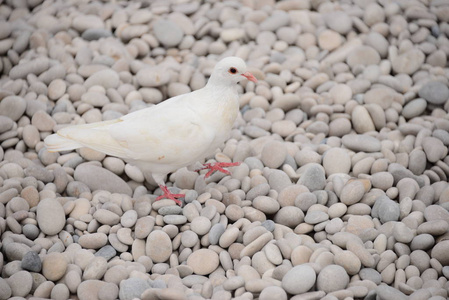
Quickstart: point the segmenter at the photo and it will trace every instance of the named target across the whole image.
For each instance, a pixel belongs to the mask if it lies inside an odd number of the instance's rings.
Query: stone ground
[[[262,300],[307,299],[447,299],[449,290],[449,155],[449,65],[449,2],[445,0],[359,0],[333,1],[308,0],[178,1],[0,0],[0,299],[218,299]],[[166,181],[173,191],[186,193],[182,209],[171,200],[153,201],[162,192],[146,180],[139,169],[120,160],[88,149],[59,153],[48,153],[42,139],[67,125],[109,120],[204,86],[217,60],[230,55],[242,57],[259,82],[242,82],[239,87],[241,112],[227,143],[206,161],[241,161],[241,166],[231,168],[232,175],[216,174],[207,180],[193,168],[183,168],[170,175]]]

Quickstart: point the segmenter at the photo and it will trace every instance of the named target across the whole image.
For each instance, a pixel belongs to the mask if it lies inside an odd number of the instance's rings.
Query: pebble
[[[349,155],[346,150],[339,148],[332,148],[325,152],[323,159],[323,166],[328,176],[337,173],[341,173],[348,174],[350,170],[351,166],[351,159]]]
[[[151,288],[150,284],[147,280],[140,278],[130,278],[120,282],[120,286],[119,297],[120,300],[131,300],[135,298],[140,298],[143,292],[148,289]]]
[[[379,218],[379,220],[383,223],[385,223],[391,221],[398,221],[400,216],[400,211],[399,204],[390,199],[386,196],[380,196],[375,199],[375,202],[372,208],[371,215],[374,217]]]
[[[33,272],[40,272],[42,268],[42,263],[40,258],[37,253],[33,251],[29,251],[23,256],[21,264],[22,269]]]
[[[15,273],[8,278],[6,279],[7,285],[8,284],[11,291],[11,296],[16,297],[23,297],[27,296],[30,292],[32,288],[33,283],[33,279],[32,275],[28,272],[24,271],[17,271],[19,272]]]
[[[310,290],[316,281],[316,273],[314,269],[310,266],[306,264],[300,265],[294,267],[287,272],[284,276],[282,280],[282,288],[289,293],[295,295],[305,293]]]
[[[411,74],[418,70],[418,69],[424,61],[425,55],[418,49],[411,49],[399,55],[392,60],[392,68],[396,73],[400,73]]]
[[[227,3],[213,1],[140,6],[129,3],[76,3],[68,7],[58,7],[58,14],[38,1],[6,2],[2,6],[6,21],[0,21],[0,72],[4,75],[0,90],[0,230],[2,237],[0,299],[18,298],[89,299],[183,299],[187,297],[215,299],[286,299],[445,298],[448,223],[447,153],[449,124],[446,115],[449,92],[447,76],[447,8],[440,3],[375,3],[371,1],[354,1],[338,7],[328,2],[265,0]],[[154,186],[136,164],[86,148],[70,152],[49,153],[42,139],[64,126],[109,120],[204,86],[216,60],[232,54],[243,58],[259,82],[242,81],[238,86],[240,112],[229,139],[205,160],[242,162],[241,166],[230,169],[231,175],[204,179],[190,166],[168,175],[164,182],[186,194],[184,207],[154,201]]]
[[[436,244],[433,248],[431,252],[431,257],[437,259],[444,267],[444,265],[448,265],[449,261],[446,254],[449,247],[449,241],[445,240]]]
[[[218,267],[219,263],[219,257],[217,253],[209,249],[201,249],[196,251],[195,251],[188,257],[187,261],[187,265],[191,267],[194,274],[201,275],[207,275],[211,273]]]
[[[301,176],[297,183],[306,186],[310,192],[324,189],[326,183],[325,172],[324,168],[320,165],[316,163],[308,163],[302,167],[297,171]]]
[[[284,162],[286,158],[287,154],[287,150],[284,145],[283,143],[276,141],[271,141],[273,142],[269,142],[263,147],[261,155],[262,155],[261,159],[265,166],[275,169],[279,168]]]
[[[167,20],[160,19],[153,24],[153,28],[155,36],[161,44],[168,48],[177,46],[182,40],[184,36],[183,30],[174,22]]]
[[[145,253],[151,258],[154,263],[160,263],[165,262],[169,258],[173,251],[172,246],[171,240],[167,233],[161,230],[151,231],[147,238]]]
[[[346,135],[342,138],[342,142],[344,146],[351,150],[359,152],[359,151],[366,152],[377,152],[381,150],[381,145],[380,141],[373,137],[367,135],[363,135],[357,134],[359,135]]]
[[[345,289],[349,282],[349,277],[344,268],[338,265],[331,264],[323,268],[319,273],[317,277],[317,288],[327,293]]]
[[[37,222],[41,231],[48,235],[54,235],[60,232],[64,227],[66,223],[65,215],[64,210],[61,204],[57,200],[48,198],[41,200],[37,206],[36,215]]]
[[[423,85],[417,94],[424,99],[429,103],[437,105],[440,105],[445,103],[449,97],[449,89],[447,85],[441,82],[437,81],[430,81]]]
[[[125,194],[130,196],[132,194],[132,190],[124,180],[113,173],[105,169],[89,164],[80,164],[75,170],[74,176],[75,180],[79,181],[85,184],[92,190],[106,190],[112,193],[120,193]],[[101,178],[101,180],[97,179]]]
[[[48,280],[52,281],[56,281],[62,278],[65,274],[68,267],[68,263],[66,257],[61,253],[53,252],[48,254],[43,258],[42,263],[42,273]]]

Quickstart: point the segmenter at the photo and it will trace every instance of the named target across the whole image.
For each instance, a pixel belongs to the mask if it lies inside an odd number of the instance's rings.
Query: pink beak
[[[254,75],[249,72],[244,72],[246,73],[240,74],[243,76],[248,79],[248,80],[256,83],[257,81],[257,80],[254,76]]]

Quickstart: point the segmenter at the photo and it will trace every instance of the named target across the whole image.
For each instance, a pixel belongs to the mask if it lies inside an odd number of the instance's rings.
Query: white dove
[[[83,147],[87,147],[109,155],[118,157],[140,168],[147,177],[150,173],[164,193],[155,200],[169,198],[181,205],[181,201],[176,199],[185,196],[181,194],[172,194],[165,185],[164,180],[167,174],[203,159],[214,152],[228,137],[239,111],[239,98],[236,86],[239,81],[245,78],[254,82],[258,80],[248,71],[244,61],[237,57],[227,57],[218,62],[205,87],[189,93],[173,97],[156,105],[131,113],[117,119],[87,124],[66,127],[45,138],[45,143],[49,152],[65,151]],[[205,164],[204,169],[211,169],[206,175],[206,177],[216,171],[230,173],[222,168],[237,165],[238,163]]]

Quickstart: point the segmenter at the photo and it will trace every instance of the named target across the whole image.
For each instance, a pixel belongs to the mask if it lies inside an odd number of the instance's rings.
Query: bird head
[[[211,75],[210,81],[216,82],[220,82],[223,84],[235,84],[246,78],[247,79],[254,82],[257,82],[257,80],[251,73],[247,71],[246,63],[240,58],[236,57],[227,57],[218,62],[213,71]]]

